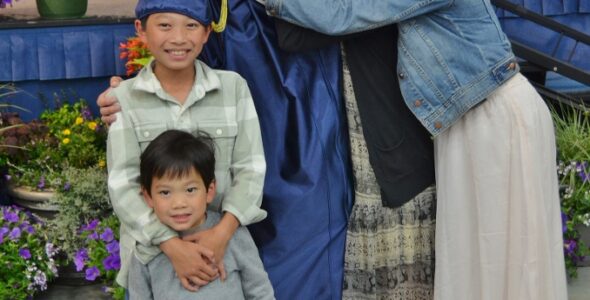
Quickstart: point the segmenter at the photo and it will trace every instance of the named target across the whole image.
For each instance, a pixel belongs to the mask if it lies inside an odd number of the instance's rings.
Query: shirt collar
[[[197,95],[199,100],[208,92],[220,88],[221,83],[219,78],[215,71],[199,60],[195,60],[196,78],[192,91],[193,92],[201,90],[205,92],[201,95]],[[153,71],[154,60],[152,58],[140,71],[136,76],[136,78],[131,89],[144,91],[150,93],[164,92],[160,83]]]

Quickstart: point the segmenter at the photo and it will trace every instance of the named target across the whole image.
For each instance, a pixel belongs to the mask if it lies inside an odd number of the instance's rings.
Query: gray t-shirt
[[[158,299],[156,300],[212,299],[275,299],[273,290],[267,274],[264,269],[255,244],[248,230],[244,227],[240,226],[237,230],[228,244],[224,258],[224,263],[227,275],[226,281],[222,282],[218,279],[211,282],[196,292],[192,292],[185,289],[176,275],[172,264],[166,255],[161,253],[144,266],[134,255],[131,261],[128,280],[128,288],[130,299],[135,300]],[[215,212],[207,211],[207,218],[204,224],[198,227],[197,231],[203,230],[212,227],[220,221],[220,215]]]

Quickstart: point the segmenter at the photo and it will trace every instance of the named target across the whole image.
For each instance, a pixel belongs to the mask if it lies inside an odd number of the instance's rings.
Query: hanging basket
[[[88,0],[36,0],[37,5],[37,9],[41,17],[45,19],[72,19],[79,18],[85,15],[87,8],[88,4]]]

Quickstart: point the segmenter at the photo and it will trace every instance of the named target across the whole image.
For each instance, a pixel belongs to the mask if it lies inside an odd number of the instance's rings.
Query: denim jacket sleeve
[[[373,0],[369,1],[347,0],[266,0],[266,8],[269,15],[330,35],[341,35],[364,31],[402,21],[434,11],[452,4],[455,0]]]

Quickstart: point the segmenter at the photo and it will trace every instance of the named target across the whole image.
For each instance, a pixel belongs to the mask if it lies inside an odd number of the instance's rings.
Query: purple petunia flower
[[[577,247],[577,244],[575,240],[569,239],[571,240],[565,240],[564,243],[565,252],[566,256],[570,256],[575,257],[575,251]]]
[[[19,250],[19,255],[23,258],[27,260],[30,258],[31,258],[31,254],[29,249],[25,248],[23,248]]]
[[[562,233],[565,233],[567,230],[567,222],[568,218],[567,215],[563,212],[561,212],[562,226]]]
[[[113,241],[109,243],[106,245],[106,249],[109,254],[118,254],[120,250],[120,248],[119,244],[117,240],[113,240]]]
[[[85,273],[86,274],[85,278],[89,281],[94,281],[100,274],[99,270],[95,265],[94,267],[88,268]]]
[[[92,240],[97,240],[99,237],[97,232],[95,232],[91,233],[91,234],[87,236],[87,239]]]
[[[103,241],[108,242],[112,241],[114,237],[112,229],[107,227],[104,232],[100,235],[100,237]]]
[[[68,182],[67,181],[64,185],[63,190],[65,191],[69,191],[71,188],[71,184]]]
[[[8,174],[5,174],[4,176],[6,181],[10,181],[12,177]]]
[[[10,233],[10,229],[6,227],[2,227],[1,229],[0,227],[0,243],[2,243],[4,239],[4,237],[9,231]]]
[[[20,228],[16,227],[14,228],[13,228],[9,235],[9,236],[12,240],[16,240],[16,239],[20,238],[21,234],[21,232]]]
[[[41,190],[45,188],[45,177],[43,176],[41,176],[38,183],[37,188]]]
[[[108,256],[103,260],[103,263],[105,270],[118,270],[120,267],[120,259],[119,255],[113,254],[112,254]]]
[[[76,252],[74,259],[74,263],[76,267],[76,271],[81,271],[84,267],[84,265],[86,261],[88,258],[88,253],[86,248],[82,248]]]
[[[3,209],[3,216],[6,221],[10,223],[15,223],[19,221],[19,218],[17,213],[12,211],[8,209]]]
[[[95,219],[88,223],[88,224],[81,227],[81,231],[90,231],[95,230],[99,223],[99,220]]]
[[[82,114],[83,119],[87,121],[92,119],[92,113],[88,107],[84,107],[81,112]]]

